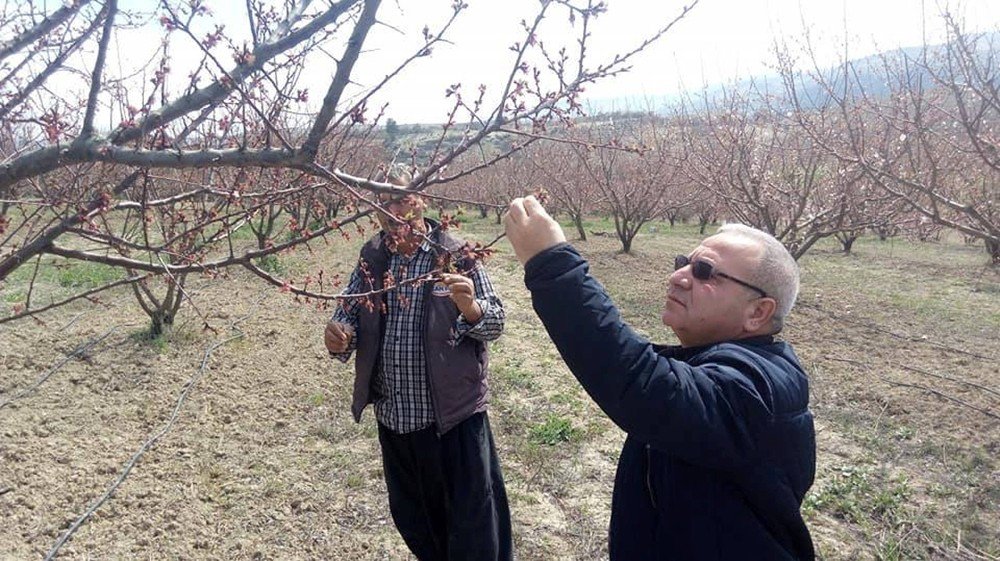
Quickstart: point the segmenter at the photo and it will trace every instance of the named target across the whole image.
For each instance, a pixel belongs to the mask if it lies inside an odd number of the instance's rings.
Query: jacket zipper
[[[657,503],[651,480],[651,461],[652,463],[651,454],[651,445],[645,444],[647,464],[646,467],[646,482],[648,494],[654,509],[658,509]]]

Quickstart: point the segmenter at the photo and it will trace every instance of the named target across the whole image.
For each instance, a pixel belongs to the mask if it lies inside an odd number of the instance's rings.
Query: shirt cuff
[[[347,363],[351,358],[355,349],[350,349],[343,352],[335,353],[337,352],[329,352],[330,358],[339,360],[342,363]]]
[[[459,314],[455,326],[455,333],[454,340],[457,341],[463,337],[470,334],[474,334],[480,331],[486,324],[486,320],[488,316],[492,311],[490,303],[487,299],[476,299],[475,302],[480,306],[481,314],[478,320],[474,323],[469,323],[463,315]]]
[[[330,320],[349,325],[353,328],[353,334],[346,350],[342,352],[329,352],[329,356],[345,363],[349,361],[357,347],[357,339],[358,327],[354,321],[340,310],[333,314]]]

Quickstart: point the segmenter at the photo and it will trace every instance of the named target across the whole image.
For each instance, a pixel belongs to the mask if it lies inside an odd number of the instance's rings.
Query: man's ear
[[[762,297],[749,303],[749,308],[745,317],[744,324],[744,329],[749,332],[769,332],[773,317],[776,310],[776,302],[773,298],[767,297]]]

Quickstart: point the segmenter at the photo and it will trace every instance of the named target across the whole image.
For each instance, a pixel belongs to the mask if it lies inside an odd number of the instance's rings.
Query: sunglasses
[[[763,290],[751,284],[737,278],[716,270],[712,264],[703,260],[691,260],[687,255],[676,255],[674,265],[675,271],[691,264],[692,270],[692,276],[697,279],[705,282],[715,276],[722,277],[759,293],[762,298],[767,297],[767,293]]]

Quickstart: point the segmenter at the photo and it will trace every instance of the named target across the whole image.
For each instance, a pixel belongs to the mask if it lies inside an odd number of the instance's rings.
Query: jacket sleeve
[[[621,321],[619,312],[601,284],[589,274],[587,262],[568,244],[561,244],[534,257],[525,267],[525,282],[531,293],[533,306],[568,367],[593,399],[617,425],[632,436],[657,448],[691,463],[715,469],[734,470],[753,460],[756,453],[748,427],[748,415],[764,406],[753,385],[740,371],[739,360],[709,361],[694,365],[660,356],[649,342]]]

